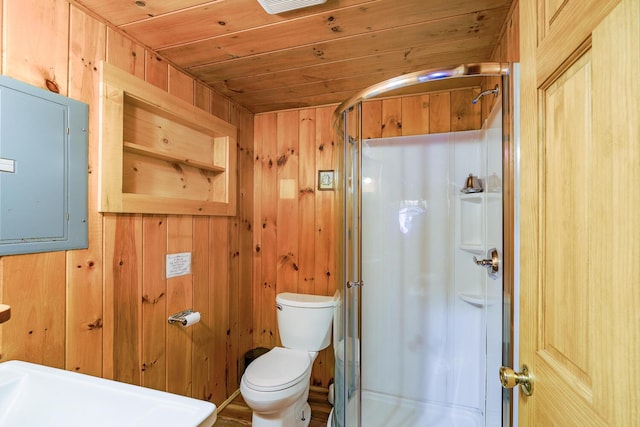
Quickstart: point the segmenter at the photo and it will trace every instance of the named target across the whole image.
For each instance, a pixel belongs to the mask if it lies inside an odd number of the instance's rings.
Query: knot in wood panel
[[[279,265],[282,266],[291,263],[293,268],[297,271],[298,268],[295,262],[295,255],[291,252],[281,256],[279,261]]]
[[[313,188],[311,187],[307,187],[299,190],[299,191],[302,195],[309,194],[314,194],[315,192]]]
[[[87,329],[90,330],[101,329],[103,326],[103,322],[101,318],[99,318],[92,322],[87,325]]]
[[[48,90],[55,93],[60,93],[60,90],[58,84],[53,80],[47,78],[46,80],[45,78],[45,84]]]
[[[148,294],[143,295],[142,298],[142,302],[145,303],[155,304],[159,302],[163,297],[165,295],[164,292],[162,292],[155,298],[151,299]]]

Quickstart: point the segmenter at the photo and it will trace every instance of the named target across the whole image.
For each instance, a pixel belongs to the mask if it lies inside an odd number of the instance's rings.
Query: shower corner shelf
[[[459,249],[475,254],[484,254],[484,248],[483,240],[484,234],[484,229],[485,193],[482,192],[478,193],[462,193],[459,195],[458,212],[457,217],[459,224],[459,240],[458,245]]]
[[[459,249],[475,254],[480,254],[478,255],[485,253],[484,246],[480,244],[468,244],[464,243],[459,245]]]
[[[486,306],[493,305],[496,301],[491,300],[487,299],[484,295],[479,294],[463,293],[458,293],[458,297],[463,301],[475,307],[482,308]]]
[[[475,193],[460,193],[460,197],[461,201],[469,202],[474,203],[481,203],[484,197],[485,193],[483,192],[479,192]]]

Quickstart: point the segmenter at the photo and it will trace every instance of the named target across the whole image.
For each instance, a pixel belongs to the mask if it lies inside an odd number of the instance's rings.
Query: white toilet
[[[280,293],[276,298],[278,328],[283,347],[276,347],[253,361],[247,368],[241,380],[240,391],[247,405],[253,410],[252,427],[308,427],[311,416],[310,406],[307,404],[312,366],[318,352],[330,345],[332,319],[337,300],[333,297],[291,293]]]

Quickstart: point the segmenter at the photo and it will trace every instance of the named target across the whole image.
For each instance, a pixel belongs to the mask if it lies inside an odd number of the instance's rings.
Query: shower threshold
[[[482,412],[469,408],[444,404],[420,402],[364,390],[362,398],[362,425],[369,427],[383,427],[387,426],[404,427],[426,426],[433,427],[480,427],[484,425]]]

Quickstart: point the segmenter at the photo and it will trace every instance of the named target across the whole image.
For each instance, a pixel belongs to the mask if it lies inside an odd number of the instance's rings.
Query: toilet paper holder
[[[183,326],[187,326],[190,324],[198,322],[200,319],[200,312],[195,312],[191,309],[187,309],[169,316],[168,321],[169,324],[179,323]]]

